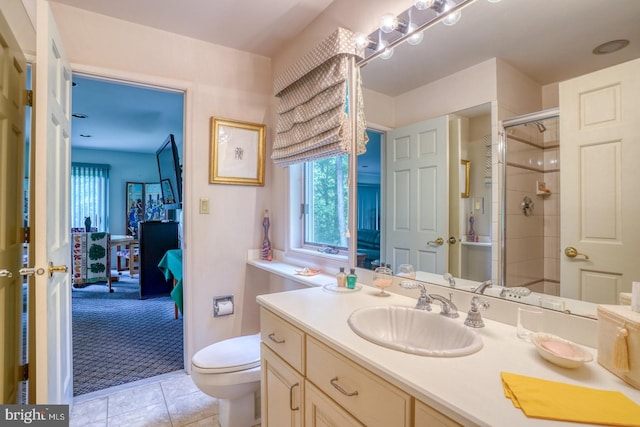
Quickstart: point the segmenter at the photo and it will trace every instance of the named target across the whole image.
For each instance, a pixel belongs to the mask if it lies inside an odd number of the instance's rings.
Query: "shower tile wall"
[[[559,295],[559,192],[558,128],[555,119],[544,121],[546,131],[541,133],[535,124],[512,127],[508,131],[507,166],[506,243],[506,282],[508,286],[527,286],[535,291],[555,295]],[[525,216],[521,204],[525,197],[529,197],[534,203],[533,213],[529,216]],[[537,182],[544,182],[551,193],[545,196],[537,195]]]

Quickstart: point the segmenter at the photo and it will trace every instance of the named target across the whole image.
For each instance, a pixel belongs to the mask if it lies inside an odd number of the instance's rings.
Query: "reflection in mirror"
[[[521,120],[513,120],[510,125],[505,125],[505,185],[504,198],[506,228],[503,260],[504,282],[508,287],[525,287],[533,291],[550,295],[560,296],[560,196],[559,119],[557,109],[553,111],[544,112],[534,117],[528,116]]]
[[[374,148],[358,158],[358,255],[364,258],[364,268],[372,268],[389,264],[395,272],[401,264],[410,264],[420,271],[442,275],[447,272],[458,278],[481,281],[491,278],[491,135],[490,103],[445,116],[397,128],[385,133],[369,129],[370,144],[374,144]]]
[[[562,2],[563,13],[547,13],[560,5],[555,0],[522,0],[496,3],[477,1],[465,8],[460,22],[451,28],[438,24],[426,30],[423,43],[417,46],[396,45],[394,56],[388,60],[374,59],[361,69],[365,112],[370,128],[380,132],[380,175],[376,202],[368,207],[377,213],[369,229],[358,221],[358,252],[366,250],[365,242],[378,241],[378,258],[368,259],[367,269],[383,263],[395,268],[402,263],[412,263],[416,268],[416,278],[449,286],[441,274],[449,272],[459,279],[465,275],[476,282],[491,278],[495,284],[504,284],[500,257],[502,212],[515,209],[524,218],[520,199],[515,207],[502,205],[502,182],[498,166],[500,120],[559,106],[559,86],[560,82],[640,57],[640,35],[637,31],[637,18],[640,14],[640,1],[623,0],[614,8],[599,0],[567,0]],[[464,140],[464,125],[471,145],[483,146],[481,142],[486,135],[494,158],[487,170],[484,158],[476,159],[462,152],[448,152],[448,187],[432,206],[445,206],[449,229],[433,231],[429,236],[419,236],[424,248],[412,254],[408,244],[397,243],[395,234],[389,232],[389,225],[411,227],[410,216],[402,217],[398,204],[424,201],[425,189],[437,193],[431,188],[399,184],[399,170],[393,180],[389,179],[389,152],[392,138],[402,139],[393,132],[444,116],[448,122],[460,120]],[[581,300],[595,301],[577,296],[574,284],[563,291],[562,280],[566,258],[563,254],[554,273],[553,267],[556,257],[546,256],[553,251],[560,253],[561,238],[557,247],[544,252],[536,261],[543,267],[540,276],[521,271],[515,263],[508,276],[514,278],[513,289],[529,286],[536,291],[524,297],[521,292],[504,292],[507,298],[590,316],[595,313],[595,305],[582,304]],[[551,172],[545,169],[530,191],[534,216],[561,196],[552,187]],[[592,55],[595,46],[614,38],[630,39],[631,43],[623,50],[606,55]],[[460,198],[460,160],[470,160],[470,198]],[[472,257],[483,249],[490,253],[489,260],[465,262],[465,256]],[[546,136],[548,129],[540,133],[541,126],[531,123],[530,130]],[[364,240],[360,236],[361,229],[377,231]],[[457,132],[455,127],[447,126],[447,141]],[[512,230],[507,228],[504,244],[509,248]],[[358,158],[358,180],[361,176],[364,159]],[[467,269],[483,266],[482,272],[471,275]],[[500,295],[500,286],[495,286],[486,293]],[[469,238],[470,218],[474,225],[473,241]],[[423,220],[436,218],[438,213],[433,210]],[[457,288],[464,289],[465,280],[456,280]],[[552,130],[554,125],[541,121],[542,126]],[[506,256],[506,262],[517,260],[513,254]],[[551,240],[544,237],[541,244],[551,245]],[[469,108],[480,104],[482,113]],[[479,131],[477,121],[482,121],[483,131]],[[358,187],[358,206],[362,189]],[[406,233],[419,235],[416,230]],[[359,29],[366,33],[372,29]]]

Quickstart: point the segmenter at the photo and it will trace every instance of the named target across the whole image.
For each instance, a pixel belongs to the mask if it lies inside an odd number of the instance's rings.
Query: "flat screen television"
[[[169,134],[167,138],[156,152],[156,155],[161,186],[163,201],[165,209],[182,209],[182,185],[181,170],[177,148],[173,134]]]

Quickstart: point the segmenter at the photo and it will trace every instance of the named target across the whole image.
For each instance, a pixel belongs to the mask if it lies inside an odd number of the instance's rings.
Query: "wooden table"
[[[109,252],[108,250],[109,256],[111,256],[113,248],[116,248],[116,254],[122,246],[130,250],[130,245],[137,242],[132,236],[122,235],[110,235]],[[113,277],[109,270],[108,279],[109,292],[112,293],[115,291],[112,288],[112,282],[119,280]],[[117,263],[117,267],[118,273],[120,270],[120,260],[116,255]]]

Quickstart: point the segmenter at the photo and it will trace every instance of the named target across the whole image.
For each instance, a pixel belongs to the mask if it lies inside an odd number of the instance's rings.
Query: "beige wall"
[[[246,256],[248,249],[257,247],[261,239],[261,218],[263,210],[269,207],[269,195],[271,187],[271,165],[267,162],[266,187],[214,185],[208,183],[209,149],[209,120],[213,116],[267,124],[269,140],[271,135],[270,105],[272,101],[270,59],[149,28],[58,4],[51,4],[65,47],[66,53],[75,71],[88,71],[97,74],[162,85],[186,90],[186,106],[184,152],[184,230],[185,242],[184,255],[186,354],[188,361],[195,350],[213,342],[239,334],[241,330],[258,331],[255,289],[251,289],[253,301],[243,301],[246,277],[252,280],[247,286],[262,286],[260,274],[247,276]],[[234,293],[238,310],[231,316],[214,319],[212,315],[212,297]],[[198,214],[197,207],[199,198],[209,198],[211,209],[210,215]]]

